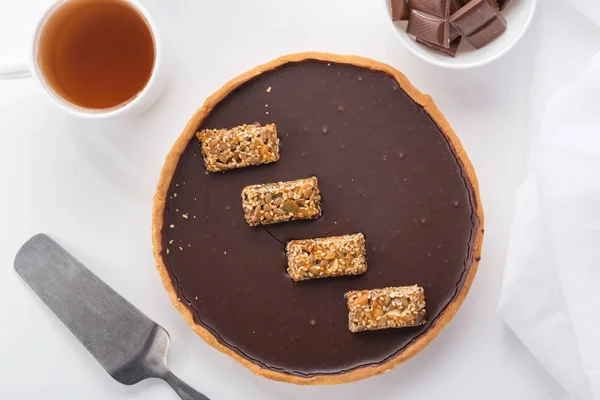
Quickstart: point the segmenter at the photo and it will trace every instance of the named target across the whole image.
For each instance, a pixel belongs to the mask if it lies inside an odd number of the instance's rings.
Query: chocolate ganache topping
[[[192,137],[180,158],[165,202],[162,257],[180,300],[192,311],[195,322],[209,330],[221,344],[263,368],[300,376],[344,373],[363,366],[384,363],[426,332],[458,293],[472,264],[473,242],[479,222],[474,209],[473,188],[450,142],[426,111],[402,90],[394,78],[386,73],[350,65],[311,61],[287,64],[261,74],[238,87],[214,107],[198,128],[229,128],[247,123],[276,124],[281,142],[280,160],[273,164],[219,173],[206,174],[199,142]],[[295,282],[287,275],[284,245],[289,240],[348,234],[361,232],[366,236],[368,270],[365,275]],[[425,288],[429,321],[422,327],[353,333],[348,330],[348,313],[344,296],[345,291],[417,284]],[[249,228],[244,219],[239,193],[248,185],[298,179],[316,175],[322,195],[323,215],[320,219]]]

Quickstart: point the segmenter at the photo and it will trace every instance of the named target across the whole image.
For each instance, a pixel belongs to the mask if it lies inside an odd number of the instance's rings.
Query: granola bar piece
[[[314,219],[321,216],[321,198],[316,177],[292,181],[255,185],[245,187],[242,192],[242,204],[246,221],[250,226],[265,225],[300,219]]]
[[[349,331],[354,332],[392,328],[413,327],[425,324],[427,319],[426,306],[423,288],[416,285],[403,287],[391,287],[380,289],[350,291],[345,294],[349,311]]]
[[[365,239],[362,233],[333,237],[290,241],[286,247],[288,262],[287,272],[294,281],[299,281],[317,278],[335,277],[345,275],[358,275],[363,274],[368,270],[365,258]]]
[[[237,126],[231,129],[206,129],[195,134],[201,143],[206,169],[211,172],[219,172],[239,168],[275,162],[279,160],[279,141],[275,124],[269,124],[264,126],[257,124]]]

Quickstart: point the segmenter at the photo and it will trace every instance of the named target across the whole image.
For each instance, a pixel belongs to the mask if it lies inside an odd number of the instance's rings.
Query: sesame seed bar
[[[425,324],[427,317],[424,289],[418,285],[411,286],[355,291],[345,293],[349,311],[349,331],[354,332],[392,328],[413,327]]]
[[[287,272],[294,281],[299,281],[317,278],[337,277],[344,275],[358,275],[363,274],[368,270],[365,258],[365,236],[361,233],[334,237],[290,241],[286,247],[288,262]]]
[[[201,143],[202,152],[207,170],[211,172],[219,172],[239,168],[275,162],[279,160],[279,141],[275,124],[269,124],[264,126],[257,124],[237,126],[231,129],[206,129],[195,134]]]
[[[314,219],[321,216],[321,198],[316,177],[292,181],[255,185],[245,187],[242,192],[242,203],[245,219],[250,226],[265,225],[300,219]]]

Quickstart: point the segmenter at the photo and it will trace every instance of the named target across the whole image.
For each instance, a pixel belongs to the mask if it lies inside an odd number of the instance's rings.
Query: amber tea
[[[119,107],[134,99],[148,83],[153,72],[155,61],[155,46],[154,37],[147,21],[136,9],[124,0],[70,0],[63,3],[49,18],[41,30],[37,62],[43,76],[53,91],[69,103],[88,109],[103,109]]]

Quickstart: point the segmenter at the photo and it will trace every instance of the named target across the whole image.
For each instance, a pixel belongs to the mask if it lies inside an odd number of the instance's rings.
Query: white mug
[[[155,61],[150,78],[143,90],[128,102],[122,105],[106,109],[90,109],[81,107],[69,102],[57,94],[48,83],[42,73],[38,61],[40,37],[45,25],[53,14],[65,3],[72,0],[58,0],[44,13],[38,23],[30,46],[28,60],[22,60],[0,59],[0,80],[9,79],[32,78],[37,81],[52,102],[71,114],[86,118],[96,119],[107,118],[128,114],[139,113],[154,103],[163,90],[166,81],[164,64],[161,59],[162,50],[157,28],[147,10],[136,0],[124,0],[141,14],[145,19],[154,38],[155,54]]]

